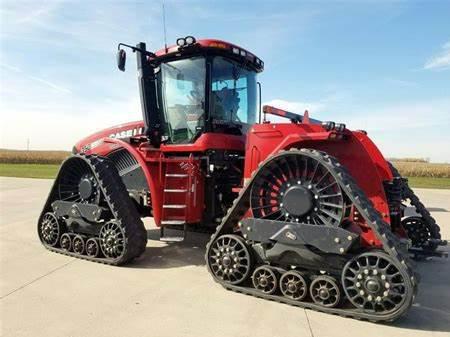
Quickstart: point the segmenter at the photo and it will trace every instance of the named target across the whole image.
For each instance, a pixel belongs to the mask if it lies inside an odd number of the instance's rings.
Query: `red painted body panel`
[[[246,137],[244,136],[233,135],[216,133],[204,133],[192,144],[163,145],[162,144],[160,148],[162,152],[187,152],[191,153],[200,152],[204,152],[208,150],[215,150],[222,149],[240,151],[244,151],[246,141]]]
[[[383,185],[383,181],[392,179],[386,161],[379,151],[366,135],[360,132],[353,132],[345,130],[342,137],[329,138],[337,135],[333,132],[326,132],[320,125],[308,124],[268,124],[254,125],[248,137],[246,152],[244,177],[249,178],[254,170],[258,168],[259,162],[283,149],[296,148],[309,148],[323,151],[337,158],[349,171],[383,217],[385,221],[390,222],[388,204]],[[361,234],[366,244],[379,244],[374,235],[369,231]]]
[[[172,217],[185,216],[174,210],[164,210],[162,204],[169,202],[176,203],[187,202],[190,210],[186,216],[190,223],[200,222],[204,211],[204,199],[208,197],[204,195],[204,178],[200,168],[200,156],[208,150],[220,149],[245,152],[245,163],[243,179],[249,178],[254,170],[258,168],[258,164],[269,156],[283,149],[295,148],[311,148],[326,152],[335,157],[346,167],[383,217],[386,222],[390,222],[388,204],[382,181],[392,181],[392,175],[386,161],[380,151],[364,132],[344,130],[343,132],[327,131],[319,124],[310,124],[307,119],[302,123],[273,123],[255,124],[246,136],[208,133],[201,135],[193,144],[164,144],[158,149],[151,146],[139,135],[144,125],[141,121],[129,123],[106,129],[90,136],[77,143],[76,147],[78,151],[105,155],[119,148],[125,148],[134,156],[143,169],[151,195],[153,214],[158,227],[169,212]],[[172,197],[164,196],[164,186],[168,183],[165,176],[167,172],[178,174],[188,172],[189,181],[174,181],[179,186],[185,186],[190,191],[187,196]],[[363,244],[372,245],[380,245],[371,231],[362,223],[355,221],[362,231],[361,235]],[[129,137],[123,140],[119,138],[131,135],[132,142]]]
[[[102,130],[79,141],[75,146],[78,152],[105,156],[121,147],[127,149],[139,163],[143,170],[151,196],[152,207],[155,223],[159,226],[165,215],[171,216],[172,219],[183,216],[178,209],[164,210],[161,206],[165,203],[179,204],[187,201],[190,207],[187,216],[188,222],[193,223],[200,222],[204,211],[204,178],[199,167],[200,161],[198,157],[207,151],[217,149],[243,152],[245,148],[245,136],[210,133],[203,134],[193,144],[163,145],[159,148],[155,148],[146,142],[138,142],[144,126],[143,121],[138,121],[120,125]],[[169,182],[178,188],[185,188],[191,191],[186,198],[179,194],[168,197],[164,201],[164,186],[167,178],[163,172],[169,172],[173,174],[179,174],[188,173],[189,178],[185,181],[181,179]],[[137,142],[129,142],[130,136]],[[172,159],[175,152],[178,159]]]

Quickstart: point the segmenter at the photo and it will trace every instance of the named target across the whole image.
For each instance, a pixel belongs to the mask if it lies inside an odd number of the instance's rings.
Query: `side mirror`
[[[126,57],[126,53],[123,49],[119,49],[117,53],[117,65],[119,70],[124,71],[125,71]]]

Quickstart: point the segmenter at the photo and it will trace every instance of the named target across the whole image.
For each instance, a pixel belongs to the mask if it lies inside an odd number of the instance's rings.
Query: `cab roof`
[[[172,56],[181,56],[184,51],[201,50],[216,50],[219,52],[223,52],[232,56],[236,58],[241,58],[251,63],[259,73],[264,70],[264,62],[259,58],[255,55],[247,50],[234,44],[222,40],[214,39],[200,39],[198,40],[194,39],[194,42],[190,44],[181,46],[177,45],[171,45],[165,48],[159,50],[154,54],[159,58],[164,58]],[[189,38],[187,37],[181,40]]]

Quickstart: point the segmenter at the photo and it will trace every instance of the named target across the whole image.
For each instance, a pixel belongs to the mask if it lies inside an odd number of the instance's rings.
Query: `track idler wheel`
[[[288,271],[283,273],[280,279],[279,286],[280,284],[280,289],[283,295],[288,298],[300,301],[304,299],[308,292],[308,286],[306,281],[303,275],[296,271]]]
[[[346,264],[342,273],[342,281],[344,290],[351,303],[357,307],[368,311],[380,313],[390,313],[400,309],[407,299],[413,293],[411,285],[406,275],[402,272],[403,268],[399,268],[396,262],[388,255],[382,252],[367,252],[355,257]]]
[[[73,251],[78,254],[81,255],[84,253],[85,249],[85,243],[84,238],[80,235],[76,235],[73,240],[72,245],[73,243]]]
[[[315,278],[311,284],[310,289],[310,293],[311,297],[315,303],[328,308],[335,307],[340,303],[341,299],[341,292],[338,284],[335,279],[329,276],[323,275]]]
[[[60,240],[60,245],[63,250],[67,251],[71,251],[72,249],[72,240],[71,236],[67,233],[63,233]]]
[[[53,247],[57,245],[60,239],[62,232],[62,228],[60,223],[55,214],[51,212],[47,212],[43,217],[38,227],[38,233],[40,238],[43,243],[49,246]]]
[[[100,247],[97,239],[93,238],[91,238],[86,241],[86,255],[90,257],[98,257],[100,252]]]
[[[266,294],[272,294],[277,290],[278,279],[276,274],[270,267],[266,266],[260,266],[253,272],[252,277],[252,281],[254,288]]]
[[[104,255],[108,258],[116,259],[121,258],[125,251],[126,246],[125,239],[125,233],[123,227],[118,222],[114,221],[109,221],[101,228],[99,236],[100,238],[100,246],[102,251]]]
[[[251,267],[251,259],[249,251],[244,240],[240,236],[228,234],[219,237],[214,241],[211,248],[208,253],[208,267],[216,278],[231,284],[238,284],[244,281],[248,277]]]

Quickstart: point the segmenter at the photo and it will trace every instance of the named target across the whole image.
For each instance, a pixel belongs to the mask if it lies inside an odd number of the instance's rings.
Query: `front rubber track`
[[[147,242],[147,232],[136,208],[128,194],[127,190],[114,165],[108,158],[92,155],[75,154],[64,161],[57,176],[39,219],[38,226],[46,212],[52,211],[51,203],[57,199],[58,195],[57,191],[59,182],[64,169],[68,165],[77,165],[76,161],[83,161],[88,165],[92,173],[99,184],[103,196],[108,205],[115,220],[122,225],[125,235],[126,241],[125,251],[120,257],[115,259],[109,258],[97,258],[81,255],[58,248],[53,247],[43,244],[47,249],[66,255],[91,261],[113,265],[122,265],[127,263],[141,255],[145,250]]]

